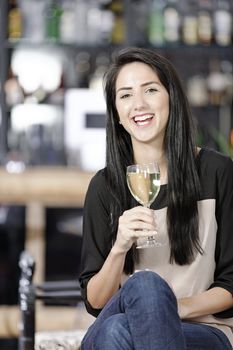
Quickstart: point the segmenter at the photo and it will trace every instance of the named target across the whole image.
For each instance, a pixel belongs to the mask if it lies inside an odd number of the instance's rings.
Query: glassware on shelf
[[[22,38],[28,40],[32,42],[44,42],[46,35],[45,31],[46,21],[46,16],[48,5],[48,0],[42,0],[39,1],[35,0],[19,0],[19,4],[22,15]]]

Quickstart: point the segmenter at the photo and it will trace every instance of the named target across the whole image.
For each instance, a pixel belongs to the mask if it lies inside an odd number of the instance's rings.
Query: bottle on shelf
[[[198,27],[197,10],[197,5],[196,1],[190,0],[189,3],[186,3],[186,7],[183,14],[182,23],[182,40],[184,44],[189,45],[196,45],[198,44],[197,25]]]
[[[112,44],[114,44],[119,45],[124,43],[125,41],[126,33],[124,18],[124,5],[123,1],[119,0],[113,0],[109,6],[109,7],[112,12],[114,17],[111,39]]]
[[[226,92],[227,84],[226,76],[224,74],[221,69],[221,65],[219,59],[215,58],[211,58],[210,65],[209,74],[207,78],[207,85],[209,93],[209,103],[214,106],[220,106],[224,104],[225,96]]]
[[[151,0],[146,0],[142,1],[131,1],[130,6],[126,11],[128,10],[128,14],[126,14],[127,19],[127,23],[128,37],[130,42],[132,42],[132,45],[137,45],[142,46],[148,43],[148,8],[149,10],[151,4]],[[135,22],[135,18],[137,19]]]
[[[47,10],[47,0],[41,0],[39,1],[35,0],[19,0],[19,5],[22,15],[22,37],[33,42],[42,42],[45,38],[45,21]]]
[[[177,0],[169,0],[167,4],[164,9],[164,38],[166,42],[171,44],[178,43],[180,39],[180,25],[181,21],[180,16],[180,12],[178,11],[178,7]]]
[[[101,16],[100,35],[100,43],[106,44],[110,44],[111,43],[112,35],[114,24],[114,16],[112,11],[111,11],[107,8],[102,8],[101,11]],[[121,40],[125,40],[125,36],[124,29],[123,27],[123,31]]]
[[[225,77],[226,88],[225,91],[225,104],[227,104],[230,106],[231,106],[233,98],[233,64],[231,61],[223,59],[220,63],[221,70],[223,74]]]
[[[87,19],[88,5],[87,1],[83,0],[75,0],[75,5],[76,29],[76,42],[78,45],[82,45],[87,43]]]
[[[77,85],[80,88],[87,88],[89,85],[89,77],[90,73],[91,65],[90,61],[91,57],[90,53],[87,51],[81,51],[79,52],[78,52],[75,58],[75,73]]]
[[[9,5],[8,20],[8,35],[9,39],[18,39],[22,37],[22,16],[20,8],[19,8],[17,0],[11,0]]]
[[[164,0],[153,0],[151,6],[151,8],[149,8],[149,21],[148,36],[148,40],[150,44],[156,46],[160,46],[164,45],[165,42],[164,37],[164,15],[163,11],[164,11],[165,4]]]
[[[102,80],[103,82],[103,76],[107,69],[109,64],[109,60],[108,56],[104,53],[99,53],[101,54],[97,55],[95,63],[95,69],[93,73],[90,78],[89,83],[89,88],[94,89],[96,89],[102,91],[103,87]]]
[[[210,45],[212,41],[212,29],[213,25],[212,24],[212,5],[210,0],[199,0],[199,5],[197,21],[198,20],[197,30],[198,36],[198,43],[201,44],[206,45]]]
[[[60,20],[62,13],[62,8],[58,2],[54,0],[50,0],[47,10],[46,23],[46,37],[51,40],[55,40],[56,41],[60,39]]]
[[[102,15],[102,11],[98,3],[98,2],[91,0],[88,5],[87,18],[87,28],[85,37],[88,44],[97,44],[101,43],[101,35]]]
[[[231,45],[232,41],[232,18],[231,9],[229,1],[225,0],[218,0],[217,5],[214,12],[214,17],[213,21],[214,25],[214,35],[216,43],[221,46],[226,46]]]
[[[60,38],[61,42],[66,43],[74,43],[76,42],[77,32],[77,12],[76,14],[77,9],[76,2],[73,0],[66,0],[61,3],[62,8],[62,14],[60,20]]]
[[[206,80],[204,76],[205,75],[200,74],[192,76],[188,79],[187,84],[187,94],[190,104],[194,107],[204,107],[208,105],[208,98],[209,100],[208,93]]]

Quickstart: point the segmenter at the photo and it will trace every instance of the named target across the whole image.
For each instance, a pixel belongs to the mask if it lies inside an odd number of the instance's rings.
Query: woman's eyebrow
[[[118,93],[119,91],[126,90],[130,90],[133,88],[131,87],[122,87],[118,89],[117,88],[116,93]]]
[[[161,85],[162,84],[158,81],[148,81],[150,82],[146,82],[142,84],[141,85],[141,86],[145,86],[153,84]]]
[[[145,86],[153,84],[161,85],[161,83],[157,81],[151,81],[143,83],[139,86]],[[131,87],[122,87],[118,89],[117,88],[116,93],[118,93],[119,91],[126,90],[130,90],[133,88]]]

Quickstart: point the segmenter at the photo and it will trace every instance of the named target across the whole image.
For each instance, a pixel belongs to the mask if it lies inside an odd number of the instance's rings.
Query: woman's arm
[[[139,206],[126,211],[125,211],[119,219],[118,231],[116,240],[108,256],[99,272],[94,275],[89,281],[87,285],[87,299],[93,308],[102,309],[107,302],[118,290],[121,284],[121,279],[123,271],[126,254],[127,252],[138,237],[146,236],[155,234],[155,225],[153,211],[147,208]]]
[[[108,256],[103,266],[99,272],[90,279],[87,286],[87,297],[88,301],[94,308],[99,309],[103,308],[109,299],[116,293],[120,286],[121,282],[121,278],[125,260],[126,252],[120,252],[116,251],[113,247]]]
[[[233,298],[232,294],[225,289],[220,287],[214,287],[198,295],[190,297],[182,298],[178,300],[178,312],[181,319],[188,319],[201,316],[214,314],[228,309],[233,307]]]

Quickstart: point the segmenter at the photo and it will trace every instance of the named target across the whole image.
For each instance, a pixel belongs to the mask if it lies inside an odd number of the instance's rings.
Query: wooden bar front
[[[80,172],[78,169],[65,167],[30,167],[21,173],[8,173],[4,168],[0,168],[0,203],[4,205],[24,205],[26,208],[26,230],[25,249],[29,250],[34,257],[36,262],[36,269],[34,278],[34,282],[39,283],[44,280],[44,262],[45,242],[44,238],[45,216],[45,211],[46,207],[75,207],[79,208],[83,206],[87,188],[93,173]],[[17,336],[18,332],[18,323],[19,311],[17,306],[0,306],[0,336],[5,337]],[[53,324],[52,329],[69,328],[75,317],[74,310],[64,310],[58,309],[58,314],[62,311],[64,316],[62,322],[59,316],[59,324],[56,323],[57,316],[52,317],[53,321],[50,319],[49,325]],[[41,329],[40,323],[43,325],[48,316],[48,312],[46,310],[46,317],[42,306],[39,316],[38,329]],[[56,314],[56,310],[53,308],[52,313]],[[70,318],[70,322],[66,321]]]

